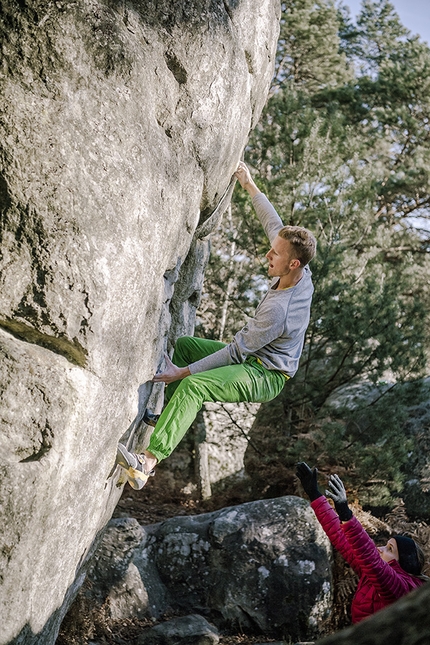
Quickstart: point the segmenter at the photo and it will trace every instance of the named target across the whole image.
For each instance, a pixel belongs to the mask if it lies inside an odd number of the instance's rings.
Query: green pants
[[[168,385],[166,389],[166,398],[167,404],[159,419],[153,432],[147,449],[160,461],[169,456],[181,440],[193,421],[204,402],[263,402],[272,400],[280,393],[286,381],[286,377],[281,372],[269,370],[262,366],[255,357],[248,357],[244,363],[225,366],[192,375]],[[172,360],[178,367],[184,367],[221,349],[225,344],[220,342],[190,337],[182,337],[177,340]]]

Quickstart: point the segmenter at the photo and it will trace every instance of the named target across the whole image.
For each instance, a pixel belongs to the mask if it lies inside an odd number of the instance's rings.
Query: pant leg
[[[177,367],[185,367],[192,363],[218,351],[227,345],[222,342],[188,336],[178,337],[175,346],[172,361]],[[165,390],[165,401],[168,402],[180,384],[180,381],[175,381],[167,386]]]
[[[262,402],[271,400],[279,394],[285,383],[285,378],[281,373],[268,370],[257,364],[244,363],[226,366],[189,376],[179,382],[176,391],[162,413],[152,434],[148,449],[159,461],[168,457],[178,444],[194,420],[204,402]]]

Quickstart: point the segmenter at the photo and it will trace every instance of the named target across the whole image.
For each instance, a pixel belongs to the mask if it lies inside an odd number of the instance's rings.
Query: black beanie
[[[420,575],[421,571],[421,567],[419,561],[415,541],[405,536],[395,535],[394,538],[396,542],[399,554],[399,563],[403,570],[413,575]]]

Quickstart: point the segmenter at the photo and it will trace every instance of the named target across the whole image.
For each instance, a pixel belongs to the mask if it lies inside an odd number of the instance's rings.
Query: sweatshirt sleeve
[[[361,576],[362,571],[359,563],[349,543],[347,538],[342,530],[342,526],[337,514],[329,503],[326,497],[322,495],[311,503],[311,505],[321,526],[333,545],[350,565],[357,574]]]
[[[236,333],[232,342],[220,350],[188,366],[192,375],[194,374],[226,365],[242,363],[246,360],[247,356],[267,345],[280,336],[283,332],[285,324],[285,317],[283,308],[277,304],[271,307],[262,307],[256,314],[255,318],[251,319],[243,329]]]
[[[195,374],[227,365],[230,365],[237,361],[233,361],[231,350],[231,344],[210,355],[193,363],[188,366],[191,374]]]
[[[373,541],[363,528],[357,519],[353,516],[348,522],[342,524],[341,528],[349,543],[360,565],[362,571],[382,596],[390,600],[401,597],[416,587],[420,585],[420,580],[402,570],[398,571],[396,566],[386,562],[382,559]]]
[[[273,206],[266,196],[263,193],[259,192],[252,199],[253,206],[271,244],[273,240],[284,225],[281,219]]]

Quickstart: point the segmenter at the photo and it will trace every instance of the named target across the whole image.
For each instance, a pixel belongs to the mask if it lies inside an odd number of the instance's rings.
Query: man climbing
[[[158,462],[168,457],[178,444],[192,423],[204,402],[265,402],[274,399],[281,391],[286,381],[296,373],[303,347],[305,334],[309,321],[313,287],[308,263],[315,256],[316,242],[314,235],[303,227],[284,225],[272,205],[255,184],[246,165],[241,161],[235,175],[241,185],[250,195],[255,210],[272,245],[266,256],[269,262],[268,274],[272,279],[270,287],[256,309],[254,317],[237,333],[229,344],[191,337],[182,337],[177,340],[172,360],[166,355],[166,368],[152,378],[153,383],[166,383],[166,406],[159,418],[147,411],[144,421],[155,426],[147,449],[141,454],[132,453],[122,444],[118,445],[117,462],[126,471],[129,484],[136,489],[142,488]]]

